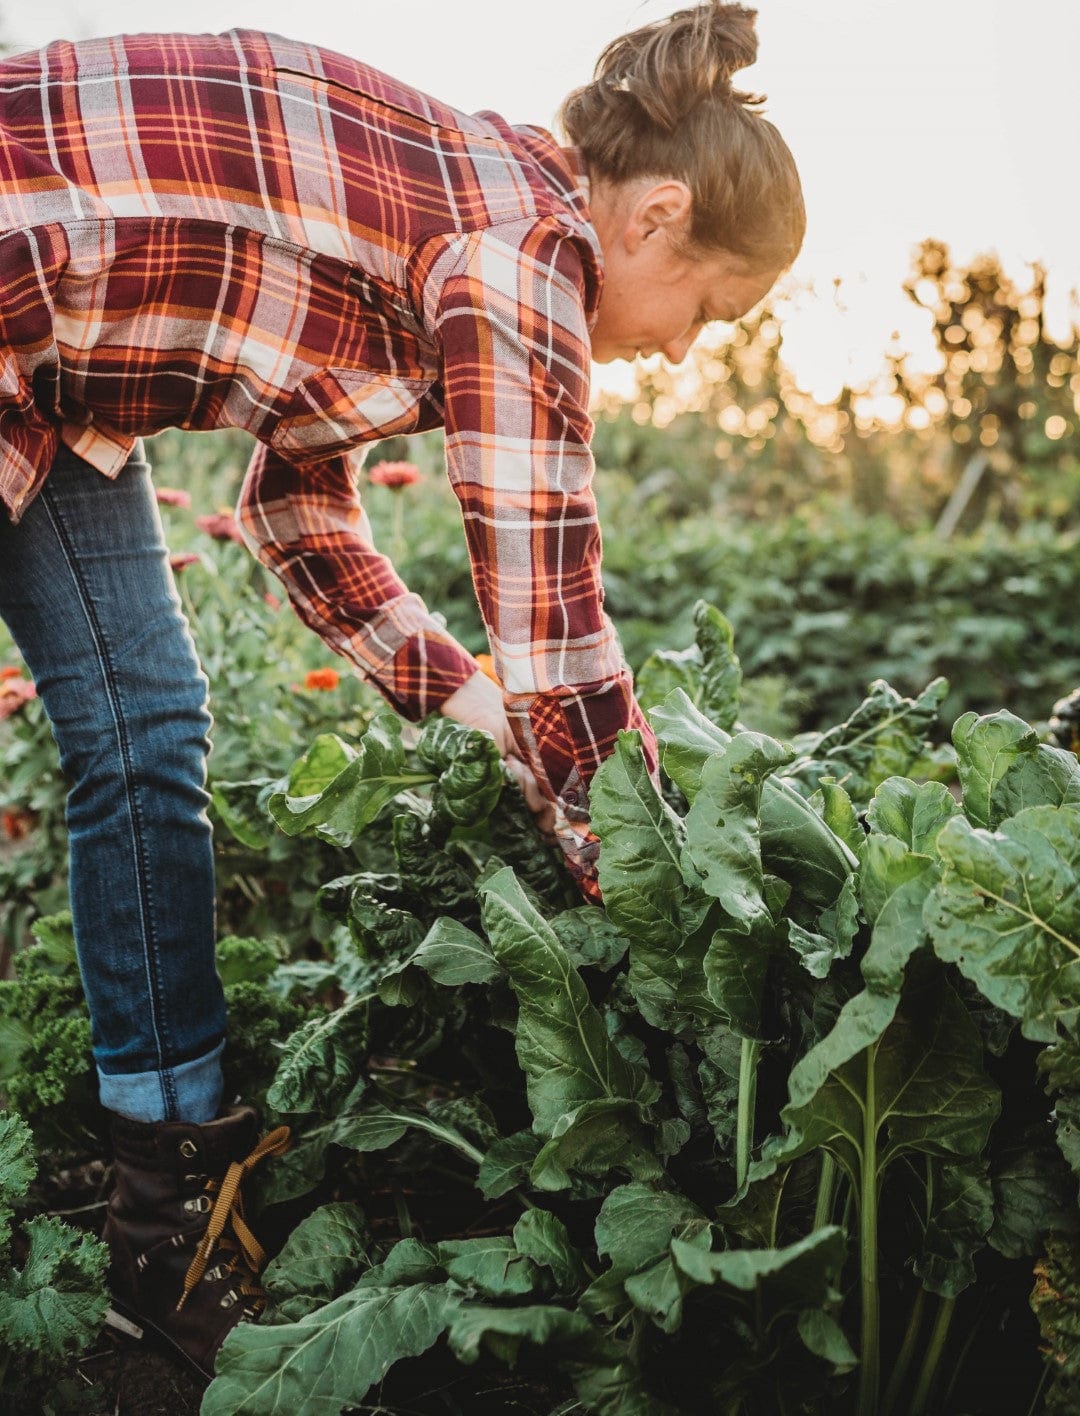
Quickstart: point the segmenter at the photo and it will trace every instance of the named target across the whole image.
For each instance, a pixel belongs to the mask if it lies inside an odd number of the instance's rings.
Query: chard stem
[[[831,1151],[823,1150],[818,1185],[814,1222],[814,1230],[818,1229],[829,1223],[834,1200],[837,1165],[835,1157]]]
[[[879,1314],[877,1216],[877,1120],[875,1102],[875,1049],[871,1046],[867,1051],[863,1142],[861,1162],[860,1238],[861,1278],[861,1345],[857,1416],[877,1416],[879,1385]]]
[[[736,1188],[740,1190],[748,1172],[750,1148],[753,1140],[757,1082],[757,1067],[760,1045],[757,1040],[744,1037],[741,1044],[738,1101],[736,1148]]]
[[[928,1349],[913,1397],[909,1416],[924,1416],[930,1392],[937,1373],[937,1368],[943,1352],[956,1302],[954,1297],[940,1300],[938,1312]]]
[[[883,1401],[881,1416],[889,1416],[895,1406],[907,1375],[913,1355],[925,1304],[926,1291],[920,1284],[918,1288],[901,1348],[898,1354]]]

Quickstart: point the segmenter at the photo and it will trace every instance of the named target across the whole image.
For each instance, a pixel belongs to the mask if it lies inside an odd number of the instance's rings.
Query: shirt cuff
[[[419,631],[404,641],[393,655],[386,660],[370,680],[399,714],[411,721],[419,721],[434,712],[480,669],[478,662],[449,636],[434,629]]]

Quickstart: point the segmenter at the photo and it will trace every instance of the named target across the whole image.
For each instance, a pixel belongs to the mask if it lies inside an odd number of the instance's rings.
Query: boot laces
[[[247,1174],[266,1158],[284,1153],[290,1146],[291,1135],[289,1126],[281,1126],[268,1133],[244,1159],[231,1162],[223,1176],[209,1179],[204,1192],[216,1196],[207,1227],[189,1265],[176,1311],[180,1311],[203,1276],[213,1252],[219,1247],[233,1256],[228,1266],[230,1275],[243,1266],[236,1297],[254,1298],[257,1310],[266,1304],[265,1290],[253,1281],[261,1272],[266,1260],[265,1252],[245,1222],[241,1185]]]

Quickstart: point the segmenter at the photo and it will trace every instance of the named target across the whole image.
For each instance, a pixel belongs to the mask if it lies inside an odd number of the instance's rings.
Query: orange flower
[[[24,704],[37,696],[36,688],[32,682],[21,677],[7,676],[0,683],[0,721],[13,716]]]
[[[384,461],[373,466],[368,472],[368,478],[371,483],[384,486],[394,490],[416,483],[421,479],[421,472],[415,464],[403,461]]]
[[[263,596],[264,603],[273,611],[279,611],[282,603],[279,597],[270,591],[266,591]]]
[[[332,668],[322,668],[309,671],[305,676],[304,687],[309,690],[332,691],[338,687],[340,680],[340,674]]]
[[[165,487],[155,488],[155,496],[158,504],[173,506],[188,510],[191,506],[191,498],[189,493],[183,490]]]
[[[16,666],[9,665],[0,667],[0,681],[23,677],[22,670]]]
[[[497,684],[501,686],[500,681],[495,671],[493,658],[490,654],[484,653],[478,653],[475,657],[483,674]]]
[[[215,539],[225,541],[233,541],[241,545],[245,544],[238,524],[234,516],[229,511],[225,511],[212,514],[195,517],[195,523],[198,528]]]

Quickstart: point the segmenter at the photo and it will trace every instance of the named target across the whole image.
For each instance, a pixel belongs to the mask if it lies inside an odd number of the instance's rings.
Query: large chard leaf
[[[879,1177],[897,1156],[915,1151],[950,1159],[962,1159],[980,1154],[1001,1104],[997,1089],[982,1072],[982,1042],[965,1008],[930,957],[924,956],[910,965],[899,1010],[897,994],[865,990],[845,1003],[832,1030],[797,1063],[789,1079],[789,1101],[781,1113],[787,1132],[768,1138],[748,1174],[751,1182],[772,1174],[778,1166],[819,1147],[832,1151],[857,1187],[861,1182],[863,1164],[871,1164]]]
[[[926,734],[934,724],[949,686],[943,679],[935,679],[916,699],[904,698],[883,680],[873,681],[866,699],[844,723],[822,734],[799,740],[805,756],[791,771],[813,787],[825,776],[835,777],[856,802],[867,802],[878,785],[890,776],[905,775],[924,753]]]
[[[284,1045],[281,1061],[267,1095],[267,1103],[280,1113],[315,1113],[331,1117],[361,1080],[366,1061],[366,1015],[363,1009],[368,1000],[361,994],[335,1010],[316,1013],[291,1034]]]
[[[773,918],[763,897],[764,884],[758,822],[763,781],[773,772],[790,760],[792,753],[772,739],[756,733],[743,733],[734,738],[723,751],[710,759],[703,770],[699,790],[685,820],[686,839],[683,854],[683,873],[719,902],[727,915],[749,934],[755,926],[771,924]]]
[[[719,611],[702,600],[694,608],[695,645],[684,651],[657,651],[646,660],[637,676],[635,687],[639,702],[646,711],[661,704],[671,691],[680,688],[709,720],[724,730],[731,730],[737,717],[742,674],[739,661],[734,651],[734,637],[731,625]]]
[[[660,1087],[645,1071],[627,1061],[609,1039],[602,1018],[589,999],[585,986],[552,929],[531,905],[509,868],[498,872],[481,886],[483,920],[496,959],[505,970],[518,999],[519,1011],[515,1045],[525,1077],[534,1130],[545,1138],[558,1138],[581,1107],[593,1102],[641,1114],[659,1098]]]
[[[570,1355],[591,1344],[594,1330],[585,1315],[553,1305],[498,1307],[489,1304],[463,1303],[456,1309],[449,1323],[448,1340],[450,1348],[458,1359],[467,1364],[475,1362],[484,1348],[511,1366],[516,1363],[522,1341],[541,1346],[562,1366]]]
[[[291,836],[309,832],[336,845],[348,846],[401,791],[435,781],[434,774],[409,769],[401,737],[401,722],[394,714],[381,714],[371,723],[356,752],[334,734],[320,735],[268,799],[268,809],[282,831]]]
[[[923,1157],[927,1174],[924,1211],[920,1218],[923,1231],[921,1250],[914,1256],[913,1271],[927,1290],[947,1298],[956,1297],[975,1280],[974,1256],[984,1245],[994,1217],[993,1199],[987,1162],[981,1155],[944,1161],[935,1157]]]
[[[616,1317],[632,1306],[647,1314],[664,1332],[674,1332],[681,1323],[683,1293],[687,1285],[681,1281],[671,1255],[671,1241],[676,1238],[690,1245],[711,1245],[712,1225],[700,1209],[684,1196],[635,1182],[613,1189],[604,1201],[596,1221],[595,1235],[598,1253],[610,1260],[610,1266],[587,1289],[580,1302],[584,1311],[594,1316]]]
[[[438,779],[432,795],[432,805],[436,816],[448,826],[474,826],[486,820],[499,799],[507,780],[498,748],[491,734],[465,726],[449,717],[437,716],[428,721],[422,732],[416,748],[418,758]]]
[[[829,826],[795,787],[778,775],[767,775],[760,793],[760,849],[764,868],[789,883],[809,903],[823,908],[834,904],[843,885],[858,864],[858,856]],[[652,710],[650,718],[662,750],[662,766],[692,804],[696,801],[707,763],[725,751],[732,739],[703,716],[682,690],[675,690],[659,709]]]
[[[846,1236],[840,1226],[826,1226],[782,1249],[737,1249],[719,1252],[675,1238],[671,1242],[671,1256],[678,1271],[695,1284],[708,1285],[718,1282],[734,1289],[753,1294],[761,1306],[763,1322],[768,1323],[784,1312],[800,1313],[805,1310],[822,1309],[840,1298],[837,1286],[845,1258]]]
[[[682,821],[661,798],[648,774],[637,732],[622,732],[614,752],[599,769],[591,790],[592,826],[601,840],[599,879],[608,916],[631,941],[629,983],[644,1017],[654,1026],[682,1033],[698,1021],[716,1022],[716,1009],[706,993],[703,960],[715,926],[706,919],[711,901],[685,881],[682,862],[686,831]]]
[[[968,712],[956,721],[952,733],[966,814],[974,825],[994,830],[1008,817],[1030,806],[1080,803],[1080,767],[1074,754],[1040,744],[1036,732],[1028,724],[1005,710],[983,717]]]
[[[963,818],[953,819],[938,836],[938,849],[945,865],[943,879],[927,900],[925,919],[937,953],[957,965],[989,1001],[1020,1019],[1024,1035],[1034,1041],[1052,1042],[1080,1013],[1080,806],[1032,807],[1002,823],[999,833],[974,828]]]
[[[989,1243],[1008,1258],[1037,1257],[1049,1232],[1078,1234],[1080,1223],[1075,1180],[1055,1146],[1052,1134],[1041,1119],[1016,1127],[1003,1137],[995,1137],[992,1161],[994,1224],[989,1236]]]
[[[298,1225],[276,1257],[266,1266],[263,1281],[275,1304],[275,1320],[296,1320],[341,1294],[370,1264],[369,1254],[370,1236],[363,1211],[357,1205],[338,1202],[322,1206]]]
[[[340,1416],[341,1409],[357,1405],[395,1362],[424,1352],[443,1334],[462,1300],[443,1283],[395,1278],[389,1261],[364,1275],[352,1290],[293,1323],[272,1325],[241,1323],[231,1332],[217,1358],[217,1375],[202,1399],[201,1416]]]

